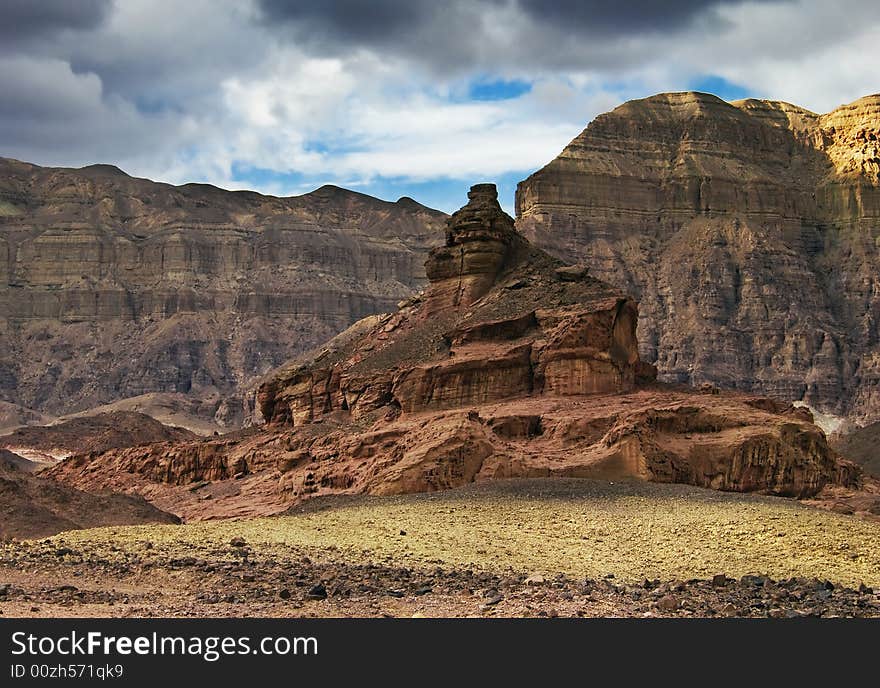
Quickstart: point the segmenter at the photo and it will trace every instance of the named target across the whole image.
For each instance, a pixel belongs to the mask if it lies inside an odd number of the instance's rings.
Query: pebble
[[[680,605],[678,598],[672,595],[666,595],[657,600],[655,606],[659,609],[665,611],[673,611],[678,609]]]
[[[307,598],[311,600],[322,600],[327,598],[327,592],[326,587],[320,583],[312,586],[309,590],[307,594]]]
[[[719,610],[722,615],[730,617],[736,616],[738,612],[738,608],[732,603],[728,603]]]

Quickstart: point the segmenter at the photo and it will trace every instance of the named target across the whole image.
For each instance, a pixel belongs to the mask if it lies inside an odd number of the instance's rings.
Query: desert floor
[[[880,538],[880,523],[814,509],[786,499],[724,493],[677,485],[556,479],[501,481],[430,494],[317,500],[289,515],[263,519],[201,522],[178,526],[131,526],[67,532],[51,539],[0,544],[0,614],[7,616],[558,616],[880,616]]]

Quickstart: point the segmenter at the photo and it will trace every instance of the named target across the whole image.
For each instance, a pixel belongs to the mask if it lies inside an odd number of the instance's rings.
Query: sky
[[[0,155],[44,165],[76,167],[96,163],[113,163],[133,175],[172,183],[205,182],[229,189],[251,189],[275,195],[297,195],[331,183],[394,201],[403,195],[448,212],[462,205],[471,183],[497,182],[503,206],[511,213],[516,183],[554,158],[594,117],[628,100],[666,91],[701,90],[729,99],[752,97],[785,100],[822,113],[880,89],[876,58],[880,37],[880,4],[875,0],[685,0],[681,2],[568,0],[329,1],[319,0],[0,0]]]

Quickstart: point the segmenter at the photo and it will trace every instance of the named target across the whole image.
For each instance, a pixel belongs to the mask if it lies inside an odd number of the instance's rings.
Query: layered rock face
[[[728,103],[705,93],[674,93],[633,101],[595,119],[555,160],[520,184],[517,193],[517,228],[535,244],[566,260],[587,263],[594,275],[626,290],[640,301],[639,346],[643,358],[656,364],[661,380],[697,385],[706,382],[794,401],[859,422],[880,418],[878,338],[880,334],[880,279],[876,266],[880,257],[880,95],[869,96],[822,116],[786,103],[754,100]]]
[[[449,218],[445,244],[431,251],[425,268],[431,284],[394,314],[370,317],[349,328],[318,351],[284,367],[259,390],[259,402],[267,426],[219,439],[169,443],[75,456],[52,468],[50,475],[83,488],[133,491],[188,519],[274,513],[316,496],[345,493],[391,494],[444,489],[486,479],[553,476],[642,479],[800,497],[814,495],[830,484],[855,489],[863,479],[857,467],[838,459],[808,411],[760,397],[676,388],[654,382],[655,370],[638,359],[636,303],[583,268],[567,266],[524,241],[498,205],[494,187],[474,186],[466,207]]]
[[[330,186],[293,198],[277,198],[193,184],[177,187],[130,177],[112,166],[94,166],[78,170],[48,169],[0,158],[0,400],[56,415],[148,393],[184,394],[208,400],[199,412],[233,427],[245,411],[222,401],[279,364],[327,339],[369,313],[386,311],[424,284],[423,257],[438,236],[445,216],[404,198],[393,204]]]

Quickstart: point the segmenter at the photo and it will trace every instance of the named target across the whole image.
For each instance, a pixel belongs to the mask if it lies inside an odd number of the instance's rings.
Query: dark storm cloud
[[[543,0],[518,0],[518,4],[534,21],[551,23],[570,30],[619,35],[623,34],[644,33],[686,25],[695,18],[722,5],[741,4],[743,0],[678,0],[671,2],[652,0],[626,0],[617,2],[604,0],[557,0],[550,2]]]
[[[651,43],[643,38],[683,34],[712,27],[715,31],[722,29],[718,11],[721,7],[743,4],[744,0],[679,0],[673,3],[650,0],[611,1],[587,0],[448,0],[440,3],[435,0],[343,0],[332,2],[317,0],[257,0],[259,21],[283,42],[287,40],[318,55],[333,56],[364,49],[424,67],[436,75],[451,75],[467,71],[548,71],[572,69],[624,70],[650,59]],[[789,3],[794,0],[751,0],[756,3]],[[619,41],[627,41],[627,49],[620,49]]]
[[[420,39],[428,35],[443,41],[451,51],[460,50],[463,45],[484,40],[480,19],[489,10],[507,8],[518,12],[538,30],[552,28],[566,37],[589,35],[594,38],[611,38],[684,28],[696,19],[723,5],[742,4],[743,0],[678,0],[674,2],[651,0],[610,1],[604,0],[567,0],[551,2],[544,0],[454,0],[440,3],[433,0],[343,0],[332,2],[317,0],[257,0],[266,25],[294,28],[298,39],[316,43],[331,41],[358,46],[400,48],[430,58],[434,51]],[[759,2],[786,2],[790,0],[755,0]]]
[[[85,30],[96,28],[106,17],[112,5],[112,0],[4,0],[0,5],[0,41],[22,41],[33,37],[45,35],[62,29]]]
[[[259,5],[265,20],[270,23],[281,21],[298,23],[323,36],[332,36],[338,39],[356,40],[372,44],[416,27],[432,20],[435,15],[447,13],[455,3],[441,3],[406,0],[382,0],[378,2],[365,2],[361,0],[340,0],[333,2],[318,0],[260,0]]]

